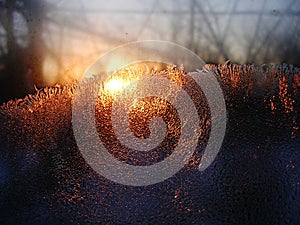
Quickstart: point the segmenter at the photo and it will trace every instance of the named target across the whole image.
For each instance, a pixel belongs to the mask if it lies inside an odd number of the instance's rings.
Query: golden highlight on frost
[[[223,65],[205,65],[214,72],[221,82],[223,90],[225,95],[226,105],[229,109],[232,107],[237,107],[236,101],[241,100],[245,102],[252,96],[258,96],[263,99],[265,109],[270,109],[273,113],[277,113],[281,112],[294,115],[299,113],[295,107],[297,101],[296,96],[299,96],[300,82],[300,69],[296,67],[285,65],[265,66],[257,67],[253,65],[240,65],[227,63]],[[37,115],[43,113],[44,122],[50,126],[60,119],[62,127],[70,118],[63,118],[66,114],[70,115],[72,99],[76,91],[77,82],[75,81],[66,85],[57,85],[36,90],[36,94],[28,94],[24,99],[11,100],[0,106],[0,112],[1,118],[5,123],[9,123],[15,118],[31,127],[35,127],[38,123],[38,118],[31,118],[32,114]],[[165,70],[160,66],[160,70],[143,65],[133,69],[125,69],[121,70],[114,76],[110,79],[121,79],[121,82],[114,82],[109,84],[112,80],[107,81],[109,87],[105,87],[105,83],[101,84],[103,93],[99,94],[99,99],[103,98],[104,93],[108,93],[112,94],[119,87],[126,87],[126,83],[138,78],[147,73],[165,73],[170,74],[170,79],[176,80],[177,84],[182,84],[179,74],[183,72],[182,67],[169,67]],[[1,129],[7,133],[12,134],[11,125],[7,126],[2,126]],[[298,131],[298,125],[294,123],[293,128]],[[42,127],[37,127],[38,131]]]

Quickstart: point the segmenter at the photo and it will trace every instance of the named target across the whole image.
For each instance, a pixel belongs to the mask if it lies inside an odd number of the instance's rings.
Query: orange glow
[[[116,79],[112,79],[106,82],[104,86],[104,89],[112,94],[117,94],[115,93],[122,91],[128,84],[129,86],[129,81],[126,81],[120,78],[114,78]]]
[[[141,63],[132,64],[119,69],[116,69],[120,62],[121,58],[115,58],[117,59],[112,61],[111,65],[106,68],[107,72],[108,73],[115,69],[115,71],[112,76],[105,81],[104,82],[99,94],[104,98],[104,96],[114,99],[116,96],[120,96],[125,97],[129,94],[130,95],[134,93],[137,87],[137,81],[143,77],[148,75],[157,73],[158,71],[162,71],[162,64],[156,63],[158,64],[145,62]],[[115,68],[111,67],[115,64]]]
[[[133,83],[139,79],[144,75],[150,73],[149,68],[146,66],[144,67],[140,65],[136,64],[134,65],[130,65],[120,69],[115,72],[112,77],[107,80],[104,84],[104,86],[103,91],[107,94],[111,95],[113,97],[119,94],[127,87],[131,87],[127,90],[130,91],[134,91],[134,87]],[[109,68],[112,69],[112,67]]]

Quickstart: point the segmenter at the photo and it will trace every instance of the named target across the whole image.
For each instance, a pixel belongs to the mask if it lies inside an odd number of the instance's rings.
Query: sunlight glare
[[[112,93],[121,92],[123,88],[124,88],[129,84],[122,79],[112,79],[108,81],[105,85],[105,89],[110,92]]]

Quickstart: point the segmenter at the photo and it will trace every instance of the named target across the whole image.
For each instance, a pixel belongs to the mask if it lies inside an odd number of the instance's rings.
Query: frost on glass
[[[221,150],[212,165],[202,172],[197,169],[210,131],[210,116],[205,98],[201,94],[201,90],[193,95],[198,101],[201,117],[200,130],[202,131],[197,150],[187,165],[172,177],[161,183],[142,187],[125,186],[108,180],[98,174],[86,163],[76,145],[71,124],[71,110],[77,82],[64,86],[56,86],[39,90],[33,95],[28,95],[24,99],[12,100],[2,105],[0,109],[0,224],[87,224],[91,223],[106,224],[150,224],[287,224],[297,224],[300,206],[299,176],[299,98],[300,76],[298,68],[286,65],[254,67],[227,63],[223,65],[206,65],[206,69],[212,70],[220,81],[225,97],[228,116],[228,126]],[[161,114],[162,118],[170,121],[166,126],[171,128],[167,134],[170,141],[164,151],[154,151],[147,155],[142,153],[135,158],[132,152],[120,151],[109,128],[109,115],[111,106],[106,99],[111,97],[101,93],[97,101],[95,119],[99,136],[112,146],[111,152],[115,157],[128,163],[142,165],[161,160],[172,153],[172,144],[176,145],[176,137],[180,135],[179,124],[176,112],[168,102],[153,98],[149,101],[138,103],[133,111],[153,105],[162,104],[155,113]],[[130,121],[136,136],[145,139],[149,133],[148,118],[132,114]],[[176,66],[156,73],[185,77],[184,71]],[[185,79],[179,80],[184,87],[189,89]],[[173,114],[163,114],[164,110]]]

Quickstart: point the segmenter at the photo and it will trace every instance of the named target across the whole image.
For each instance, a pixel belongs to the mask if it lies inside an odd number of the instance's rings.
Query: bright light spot
[[[116,79],[112,79],[114,80],[110,80],[106,85],[107,89],[108,89],[113,92],[120,91],[122,89],[123,85],[123,81],[119,79],[118,80]]]
[[[128,82],[127,82],[122,79],[113,79],[109,80],[106,84],[105,82],[105,88],[104,86],[105,90],[106,90],[113,94],[118,93],[116,92],[121,92],[123,88],[124,89],[128,84]]]
[[[108,95],[113,98],[121,95],[123,99],[129,96],[133,94],[137,88],[137,84],[140,79],[144,76],[151,74],[151,70],[156,71],[163,65],[150,62],[140,63],[129,65],[122,67],[120,65],[123,59],[119,57],[112,60],[110,64],[107,68],[107,74],[110,71],[115,69],[112,76],[105,81],[103,87],[101,83],[101,94]]]

